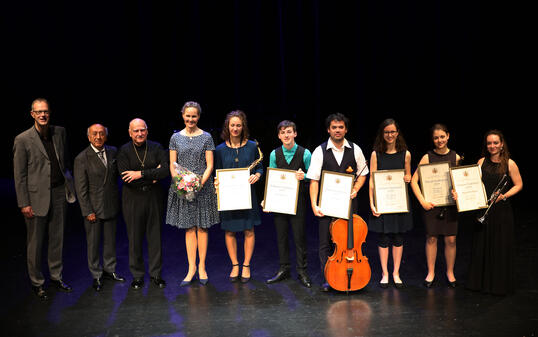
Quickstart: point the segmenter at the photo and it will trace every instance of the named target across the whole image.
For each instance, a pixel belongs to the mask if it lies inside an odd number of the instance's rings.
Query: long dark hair
[[[392,118],[388,118],[383,121],[380,125],[378,129],[373,148],[377,153],[385,153],[387,149],[387,145],[384,138],[384,128],[390,125],[395,125],[398,132],[398,135],[396,139],[395,147],[397,152],[401,152],[402,151],[407,150],[407,146],[401,131],[398,123]]]
[[[242,132],[240,138],[240,143],[242,143],[244,139],[249,139],[249,133],[246,114],[240,110],[234,110],[227,114],[222,128],[221,137],[224,141],[230,141],[230,136],[229,125],[231,118],[236,117],[240,119],[242,124]]]
[[[503,134],[500,130],[494,130],[496,129],[488,131],[485,135],[484,138],[482,153],[483,157],[492,158],[487,148],[487,137],[491,135],[497,135],[502,143],[502,148],[499,155],[500,159],[500,164],[497,169],[497,173],[502,174],[507,173],[508,169],[508,165],[510,157],[510,153],[505,138]]]

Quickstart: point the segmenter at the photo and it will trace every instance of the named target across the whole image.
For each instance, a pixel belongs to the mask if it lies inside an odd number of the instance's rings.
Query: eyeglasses
[[[49,110],[39,110],[35,111],[31,111],[37,115],[43,114],[48,115],[50,114]]]
[[[397,131],[391,130],[393,131],[384,131],[384,134],[387,135],[394,135],[398,133],[398,131]]]

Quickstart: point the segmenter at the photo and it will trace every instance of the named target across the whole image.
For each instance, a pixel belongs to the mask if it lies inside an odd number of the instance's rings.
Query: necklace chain
[[[146,159],[148,146],[146,141],[145,153],[144,151],[144,156],[143,160],[141,160],[135,145],[133,141],[133,147],[136,155],[140,163],[142,168],[144,168],[144,164]]]

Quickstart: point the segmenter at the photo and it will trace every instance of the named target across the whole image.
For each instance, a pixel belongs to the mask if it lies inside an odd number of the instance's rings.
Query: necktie
[[[97,152],[98,156],[102,162],[105,166],[106,168],[107,164],[106,159],[104,155],[104,150]]]

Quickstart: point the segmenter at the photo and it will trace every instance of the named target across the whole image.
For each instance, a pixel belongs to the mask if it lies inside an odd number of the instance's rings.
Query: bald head
[[[139,146],[143,145],[146,141],[147,140],[148,130],[147,125],[145,121],[139,118],[134,118],[129,124],[129,135],[133,141],[135,145]]]

